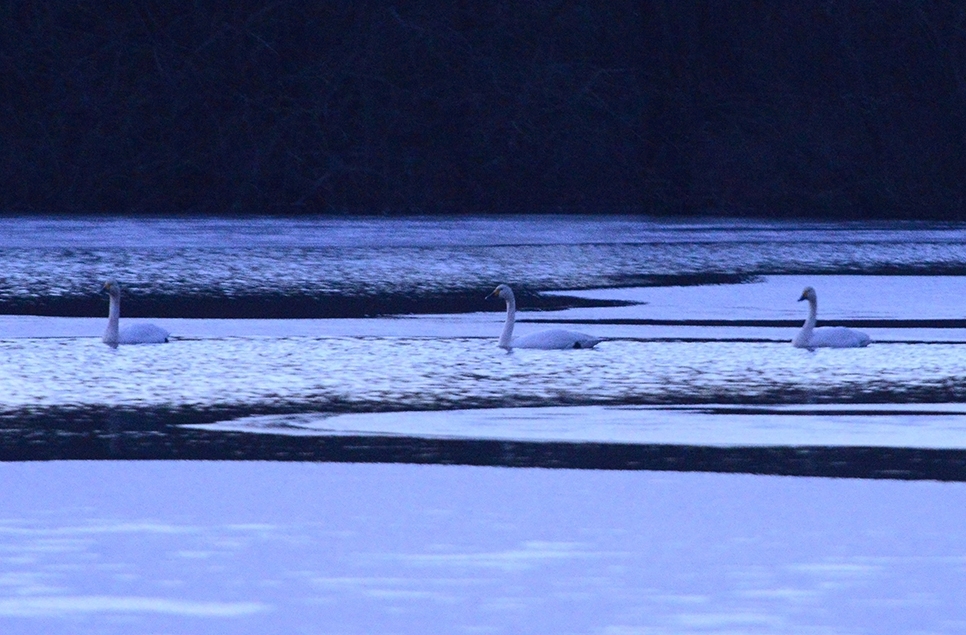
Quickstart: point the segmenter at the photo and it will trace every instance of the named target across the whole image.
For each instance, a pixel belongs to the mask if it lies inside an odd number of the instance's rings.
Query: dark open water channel
[[[707,221],[669,222],[619,217],[474,217],[442,221],[433,219],[0,219],[0,458],[5,460],[96,459],[237,459],[429,463],[622,469],[687,470],[966,481],[966,423],[960,426],[966,368],[964,317],[956,291],[966,268],[966,228],[956,225],[783,223]],[[553,407],[701,406],[758,407],[801,405],[800,411],[781,414],[788,428],[810,426],[814,407],[831,404],[874,406],[859,418],[832,415],[833,425],[852,429],[885,417],[902,426],[930,425],[934,413],[902,414],[917,404],[952,404],[941,442],[883,441],[875,430],[846,443],[779,436],[768,444],[714,443],[683,434],[698,418],[676,417],[682,438],[648,439],[649,422],[642,418],[631,437],[569,438],[554,419],[535,438],[518,435],[520,421]],[[514,285],[523,310],[517,332],[540,329],[543,321],[608,337],[593,351],[517,351],[508,356],[494,344],[502,323],[502,303],[483,298],[500,281]],[[868,349],[808,353],[788,344],[805,315],[796,299],[804,281],[820,290],[820,316],[871,332],[875,341]],[[97,289],[109,277],[123,285],[122,319],[152,318],[175,334],[169,345],[108,348],[99,342],[108,304]],[[510,408],[497,434],[481,435],[472,416],[444,434],[400,425],[398,413],[487,412]],[[337,415],[386,415],[363,431],[325,424]],[[586,431],[607,428],[609,411],[572,411]],[[283,417],[270,429],[249,422],[268,415]],[[307,416],[316,422],[287,424],[283,418]]]

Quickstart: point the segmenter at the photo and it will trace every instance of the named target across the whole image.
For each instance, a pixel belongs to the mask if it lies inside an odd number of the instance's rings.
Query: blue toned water
[[[966,228],[960,226],[891,224],[859,225],[712,221],[681,223],[619,217],[535,217],[471,218],[453,219],[156,219],[93,219],[81,220],[0,218],[0,310],[4,312],[55,315],[97,315],[96,294],[102,279],[116,278],[128,289],[134,314],[194,317],[200,304],[216,303],[222,310],[203,317],[289,317],[299,303],[321,298],[326,300],[298,317],[346,317],[354,314],[352,300],[365,299],[377,311],[388,294],[414,299],[410,305],[384,307],[391,312],[428,312],[434,297],[448,293],[479,295],[500,280],[534,291],[710,281],[758,275],[823,274],[961,275],[966,272]],[[461,311],[485,310],[481,302],[451,307]]]
[[[966,484],[952,483],[786,478],[748,475],[574,470],[514,470],[477,467],[267,462],[70,462],[0,463],[0,630],[16,634],[245,633],[403,633],[581,634],[586,633],[958,633],[964,612],[962,524],[966,519]]]
[[[961,299],[966,262],[966,227],[939,225],[859,225],[592,218],[453,219],[0,219],[0,600],[0,632],[411,633],[441,632],[540,633],[872,633],[955,632],[964,623],[965,485],[900,479],[964,479],[966,318]],[[505,316],[502,302],[483,298],[500,281],[518,288],[520,335],[553,325],[606,337],[594,350],[504,352],[495,345]],[[806,284],[818,289],[820,318],[866,330],[875,340],[865,349],[804,351],[789,345],[807,310],[796,300]],[[108,347],[101,343],[108,303],[98,288],[109,277],[123,285],[122,322],[151,319],[174,333],[168,345]],[[274,459],[270,461],[24,461],[85,458]],[[616,468],[591,470],[376,464],[389,462]],[[872,479],[780,478],[763,473],[876,477]]]
[[[445,220],[422,218],[280,219],[0,219],[0,316],[0,417],[12,426],[35,426],[63,415],[101,417],[110,410],[178,413],[177,422],[203,423],[263,414],[374,412],[634,404],[943,403],[964,398],[966,311],[959,311],[960,274],[966,271],[966,227],[945,225],[889,224],[847,225],[710,220],[679,222],[619,217],[471,217]],[[509,356],[494,345],[503,320],[503,302],[483,298],[500,281],[518,288],[520,334],[547,327],[542,321],[607,337],[594,351],[517,351]],[[819,289],[820,318],[856,323],[871,333],[876,344],[860,351],[800,351],[788,345],[806,311],[796,300],[804,283]],[[110,348],[99,343],[108,304],[98,288],[109,277],[123,285],[122,322],[150,318],[174,333],[169,345]]]

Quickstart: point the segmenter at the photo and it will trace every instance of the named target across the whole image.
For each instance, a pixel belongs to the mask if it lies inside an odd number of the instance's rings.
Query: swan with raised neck
[[[516,312],[516,303],[515,296],[511,288],[505,284],[500,284],[486,298],[495,297],[501,298],[506,302],[507,310],[507,317],[497,346],[509,351],[515,348],[525,348],[550,350],[555,349],[573,349],[592,348],[603,339],[581,333],[557,329],[543,331],[515,338],[513,336]]]
[[[120,311],[120,298],[121,292],[120,285],[114,280],[109,280],[103,284],[103,290],[109,295],[109,308],[108,323],[101,341],[115,349],[119,344],[150,344],[167,342],[170,335],[168,331],[153,324],[145,323],[137,323],[121,329],[119,325]]]
[[[808,286],[803,291],[798,301],[807,301],[809,305],[809,310],[807,318],[801,329],[792,341],[794,347],[811,349],[818,348],[853,348],[867,346],[871,340],[865,333],[842,327],[822,327],[816,328],[817,318],[817,295],[814,287]]]

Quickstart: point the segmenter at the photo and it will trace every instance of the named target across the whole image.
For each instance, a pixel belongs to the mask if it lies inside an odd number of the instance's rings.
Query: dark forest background
[[[502,0],[368,2],[362,1],[109,2],[0,2],[0,210],[10,212],[219,212],[236,213],[609,211],[966,219],[966,3],[869,0],[761,2]]]

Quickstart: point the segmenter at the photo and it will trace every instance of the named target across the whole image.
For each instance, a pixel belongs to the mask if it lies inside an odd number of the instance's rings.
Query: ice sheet
[[[792,404],[773,407],[738,407],[726,405],[691,407],[610,407],[604,406],[476,409],[470,410],[341,414],[306,413],[293,415],[252,416],[194,427],[239,432],[305,435],[380,435],[434,438],[490,439],[514,441],[692,445],[730,447],[772,446],[840,446],[957,449],[966,449],[966,406],[961,404],[831,405]]]
[[[966,483],[867,481],[704,474],[332,464],[164,462],[52,462],[0,466],[0,631],[20,634],[263,633],[608,633],[749,633],[766,634],[959,632],[966,618],[966,541]]]
[[[966,282],[961,276],[771,275],[743,284],[665,287],[644,287],[550,292],[578,297],[638,302],[635,306],[611,308],[582,308],[566,310],[555,314],[563,319],[627,318],[673,320],[804,320],[807,313],[807,303],[797,301],[804,287],[813,285],[818,295],[818,319],[966,319],[966,305],[962,300]]]

